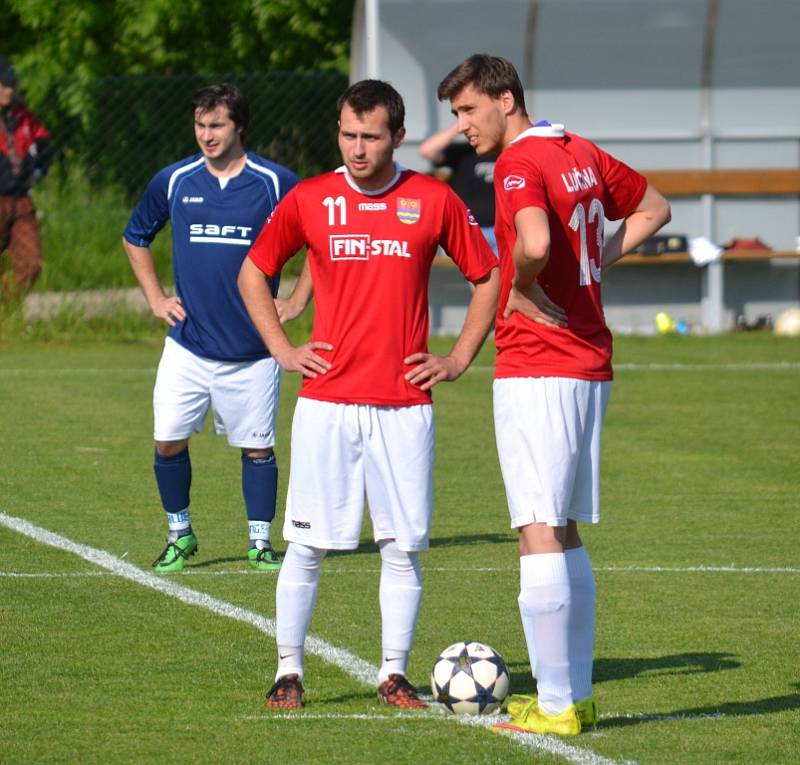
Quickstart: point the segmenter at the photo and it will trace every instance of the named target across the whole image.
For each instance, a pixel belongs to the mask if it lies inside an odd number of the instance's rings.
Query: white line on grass
[[[712,363],[614,363],[614,369],[618,371],[673,371],[677,372],[734,371],[787,371],[800,370],[800,362],[780,361],[782,362]],[[467,372],[493,372],[495,367],[488,365],[474,365],[468,368]]]
[[[724,566],[703,565],[679,567],[651,566],[594,566],[594,572],[670,573],[723,573],[746,574],[766,574],[781,573],[800,574],[800,567],[739,567],[732,564]],[[21,578],[99,577],[115,575],[114,572],[51,572],[25,573],[9,571],[0,571],[0,577]],[[423,573],[499,573],[508,574],[517,571],[518,567],[430,567],[422,566]],[[197,566],[183,571],[182,576],[194,577],[199,576],[247,576],[264,577],[266,572],[244,569],[200,570]],[[350,574],[361,575],[371,573],[379,573],[381,569],[359,568],[355,569],[339,568],[330,565],[323,569],[322,574]]]
[[[271,637],[275,636],[275,621],[268,618],[166,579],[146,572],[106,551],[78,543],[23,519],[0,512],[0,524],[37,541],[78,556],[116,575],[174,598],[187,604],[202,607],[216,614],[246,623]],[[377,668],[349,651],[335,646],[314,635],[306,638],[306,651],[337,667],[358,681],[373,688],[377,685]],[[606,758],[584,749],[568,745],[553,737],[524,734],[512,734],[508,737],[523,748],[533,751],[544,751],[563,757],[575,765],[620,765],[619,761]],[[460,716],[449,718],[431,709],[431,714],[465,725],[487,727],[495,720]],[[626,761],[623,765],[636,765]]]
[[[787,371],[800,370],[800,362],[777,362],[719,363],[614,363],[614,369],[621,371],[674,371],[679,372],[692,371]],[[90,367],[72,368],[12,368],[0,369],[0,376],[17,376],[29,374],[64,375],[83,375],[90,376],[116,374],[154,374],[157,369],[153,367],[115,368],[94,368]],[[494,372],[494,365],[473,365],[466,371],[476,373]]]
[[[201,607],[219,615],[249,624],[270,637],[275,636],[275,624],[273,620],[190,588],[175,583],[171,580],[148,573],[108,552],[78,543],[22,519],[0,512],[0,523],[39,542],[74,554],[116,575],[175,598],[184,603]],[[306,650],[343,669],[354,678],[374,688],[377,684],[377,669],[369,663],[345,650],[334,646],[315,636],[308,636],[306,644]]]

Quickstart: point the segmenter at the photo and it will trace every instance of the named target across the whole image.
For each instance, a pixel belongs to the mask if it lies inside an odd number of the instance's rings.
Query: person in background
[[[481,157],[458,132],[456,123],[449,127],[439,131],[428,138],[419,147],[418,152],[438,169],[434,174],[437,178],[448,182],[470,210],[496,255],[497,247],[494,231],[495,208],[493,178],[496,154],[491,153]]]
[[[41,272],[43,255],[35,205],[29,195],[30,187],[47,172],[50,159],[48,132],[33,112],[25,105],[20,96],[18,78],[14,68],[7,57],[0,55],[0,256],[9,255],[11,270],[3,268],[0,277],[0,299],[12,307],[30,290]]]
[[[236,285],[239,270],[254,239],[283,196],[299,181],[290,170],[244,149],[250,109],[244,96],[237,87],[223,83],[200,89],[191,106],[195,136],[201,151],[161,170],[153,177],[124,231],[123,246],[153,314],[170,325],[154,388],[155,476],[168,526],[167,544],[153,565],[158,573],[178,572],[199,549],[189,510],[192,469],[189,454],[189,436],[201,429],[209,407],[213,408],[216,432],[227,434],[229,445],[241,448],[241,481],[249,528],[248,562],[258,570],[278,569],[281,562],[271,546],[271,525],[275,515],[278,475],[274,451],[280,372],[249,318]],[[167,221],[171,221],[176,296],[167,296],[159,280],[150,248],[151,242]],[[278,273],[269,285],[273,296],[277,294]]]

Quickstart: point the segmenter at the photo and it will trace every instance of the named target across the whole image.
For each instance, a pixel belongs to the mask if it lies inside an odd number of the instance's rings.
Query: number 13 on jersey
[[[593,278],[599,284],[601,280],[601,269],[604,238],[604,210],[601,201],[593,197],[590,202],[588,208],[588,214],[582,202],[577,204],[568,223],[569,227],[578,232],[580,239],[580,273],[579,282],[580,286],[589,286]],[[596,244],[596,261],[593,252],[590,256],[587,232],[588,226],[596,223],[596,235],[593,242],[593,249]]]

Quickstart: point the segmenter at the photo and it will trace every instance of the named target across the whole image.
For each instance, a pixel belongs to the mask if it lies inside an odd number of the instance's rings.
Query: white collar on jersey
[[[396,162],[393,162],[395,171],[394,175],[388,184],[381,188],[376,190],[367,190],[362,188],[352,179],[344,165],[337,168],[334,172],[344,174],[345,180],[351,188],[359,193],[370,196],[376,196],[384,193],[397,183],[401,173],[408,169]]]
[[[546,121],[540,121],[513,139],[511,143],[514,143],[528,137],[563,137],[565,130],[564,124],[558,123],[550,123]]]

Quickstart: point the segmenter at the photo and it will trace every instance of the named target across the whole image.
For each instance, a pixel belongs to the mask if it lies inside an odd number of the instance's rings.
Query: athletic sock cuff
[[[565,553],[528,554],[520,558],[520,581],[521,589],[525,589],[546,584],[555,584],[567,582],[569,577]]]

